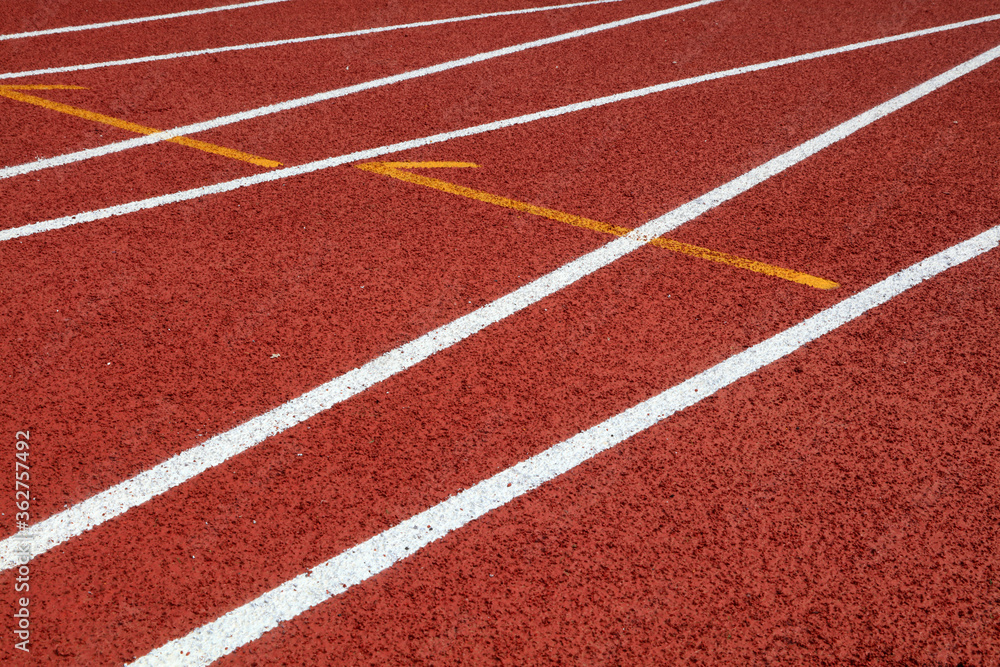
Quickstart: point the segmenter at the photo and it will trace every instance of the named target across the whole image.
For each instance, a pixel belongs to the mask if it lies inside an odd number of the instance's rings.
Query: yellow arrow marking
[[[19,90],[44,90],[55,89],[64,90],[85,89],[84,87],[63,85],[2,85],[0,89],[0,96],[35,105],[136,133],[148,135],[157,133],[162,131],[90,111],[80,109],[64,104],[17,92]],[[269,168],[274,168],[282,165],[282,163],[239,151],[181,136],[168,139],[167,141],[261,166]]]
[[[430,168],[478,168],[478,164],[462,162],[374,162],[354,165],[360,169],[469,198],[596,231],[617,236],[624,236],[631,232],[629,228],[613,225],[499,196],[409,172],[403,170]],[[838,283],[804,273],[664,238],[657,238],[649,241],[650,245],[665,249],[791,281],[820,289],[831,289],[839,287]]]

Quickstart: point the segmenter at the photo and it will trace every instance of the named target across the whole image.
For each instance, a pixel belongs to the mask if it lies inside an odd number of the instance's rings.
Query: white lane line
[[[918,284],[994,248],[1000,243],[1000,225],[905,269],[855,295],[669,389],[467,489],[393,527],[357,545],[179,639],[173,640],[130,664],[136,666],[172,665],[183,656],[184,665],[206,665],[256,640],[275,627],[369,579],[435,541],[565,473],[622,442],[829,333]]]
[[[4,35],[0,35],[0,41],[25,38],[46,35],[90,30],[103,28],[184,17],[245,8],[288,1],[289,0],[255,0],[250,2],[178,12],[174,13],[97,23],[41,30]]]
[[[619,2],[624,0],[590,0],[585,2],[474,15],[390,26],[323,35],[189,51],[119,60],[14,72],[0,73],[0,79],[15,78],[93,69],[220,53],[230,51],[244,50],[299,43],[364,35],[403,29],[422,27],[509,15],[523,14],[600,4]],[[896,36],[863,42],[867,46],[916,37],[997,20],[1000,15],[992,15],[931,28],[914,31]]]
[[[625,0],[589,0],[584,2],[496,12],[403,24],[313,36],[244,44],[124,59],[119,60],[5,73],[0,74],[0,79],[6,79],[94,69],[182,58],[285,45],[366,35],[405,29],[424,27],[496,17],[526,14],[593,5],[621,2]]]
[[[590,109],[700,83],[745,74],[907,39],[977,23],[1000,20],[999,14],[960,24],[954,24],[877,39],[692,77],[598,98],[502,120],[324,159],[296,166],[261,173],[256,175],[67,216],[0,231],[0,242],[25,237],[74,225],[127,214],[213,194],[218,194],[258,184],[296,176],[349,163],[373,159],[388,154],[511,127],[578,111]]]
[[[278,407],[180,453],[142,473],[46,519],[0,542],[0,571],[16,566],[26,557],[15,551],[29,533],[32,537],[32,558],[185,482],[199,474],[401,372],[608,265],[659,236],[716,207],[872,123],[1000,56],[1000,45],[842,123],[808,141],[611,242],[498,299],[393,350]]]
[[[109,154],[159,142],[182,135],[189,135],[235,123],[353,94],[368,90],[430,75],[504,56],[662,17],[674,13],[715,3],[722,0],[699,0],[691,3],[610,22],[550,37],[522,43],[386,77],[228,115],[90,149],[75,152],[0,169],[0,179],[9,178],[39,170],[73,163]]]

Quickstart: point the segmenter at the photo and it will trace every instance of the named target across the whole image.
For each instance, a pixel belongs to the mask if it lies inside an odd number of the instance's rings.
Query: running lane
[[[673,664],[681,662],[799,664],[995,664],[1000,658],[998,454],[1000,419],[995,334],[1000,325],[1000,255],[994,251],[917,288],[869,314],[436,543],[384,573],[306,613],[216,664],[269,664],[282,661],[307,664],[503,664],[513,656],[523,663]]]
[[[545,38],[642,14],[643,10],[615,3],[562,11],[563,19],[538,14],[492,19],[496,29],[486,31],[470,22],[351,39],[285,47],[282,55],[254,52],[231,53],[231,66],[220,66],[213,58],[143,65],[144,72],[82,72],[70,78],[55,75],[27,80],[30,85],[75,85],[86,89],[38,91],[35,96],[153,128],[166,129],[336,89]],[[117,203],[262,172],[257,165],[164,143],[0,180],[0,192],[17,192],[17,202],[4,207],[10,221],[33,221],[31,216],[56,216]],[[4,132],[11,137],[5,164],[15,166],[136,136],[127,131],[9,99],[0,100],[11,113],[0,117]],[[349,141],[361,139],[337,112],[336,100],[317,105],[328,109],[321,118],[287,117],[288,112],[267,116],[272,131],[320,122],[332,136],[347,138],[322,142],[315,148],[323,158],[345,145],[355,150]],[[302,160],[287,147],[265,156],[275,146],[256,138],[226,139],[227,144],[208,142],[290,165]],[[41,123],[42,137],[21,142],[18,138],[33,123]],[[479,115],[454,116],[462,122],[496,119],[495,112],[484,109]],[[547,73],[544,68],[523,72],[530,86]],[[575,38],[542,49],[570,48]],[[367,128],[370,118],[346,119]],[[45,149],[45,142],[55,142],[61,150]]]
[[[561,439],[670,384],[690,368],[699,369],[731,353],[722,346],[747,344],[727,336],[729,319],[759,323],[750,343],[836,299],[829,294],[802,292],[754,278],[736,279],[732,301],[720,297],[720,278],[703,265],[680,278],[680,267],[692,266],[686,258],[663,259],[661,250],[645,249],[608,270],[413,371],[330,414],[303,425],[173,493],[38,560],[38,568],[75,568],[94,596],[53,600],[43,613],[64,614],[68,623],[84,625],[67,633],[63,651],[85,658],[124,659],[144,643],[176,636],[195,619],[214,616],[233,605],[232,589],[240,589],[243,601],[306,567],[509,463]],[[960,82],[888,120],[835,153],[837,169],[818,169],[820,177],[878,181],[886,166],[909,160],[926,145],[901,141],[925,121],[936,129],[940,113],[955,113],[960,128],[949,147],[959,155],[978,145],[983,156],[996,155],[996,144],[974,124],[977,118],[993,118],[977,93],[995,84],[995,72]],[[879,264],[863,253],[839,258],[820,268],[853,268],[852,276],[880,278],[892,261],[904,264],[925,247],[905,247]],[[988,162],[950,162],[927,163],[957,182],[988,176]],[[977,219],[937,226],[935,244],[947,244],[947,236],[963,238],[984,222]],[[158,551],[169,556],[158,563],[140,562],[133,572],[120,573],[121,554],[146,554]],[[987,206],[995,191],[968,188],[968,211]],[[72,637],[106,639],[100,646],[74,645]],[[427,211],[439,209],[443,200],[426,195]],[[688,303],[679,308],[666,300],[675,294]],[[152,537],[135,539],[138,524]],[[697,350],[688,349],[690,340],[705,341]],[[260,559],[281,549],[282,559]],[[128,595],[142,587],[150,597]],[[817,178],[814,164],[801,169]],[[844,285],[848,293],[868,284]],[[178,613],[175,600],[184,600],[184,612]],[[774,184],[780,194],[789,181]],[[86,618],[103,619],[91,628]],[[165,582],[163,568],[175,575]],[[441,420],[453,413],[455,424]]]
[[[279,0],[274,3],[245,8],[135,24],[115,26],[87,32],[63,33],[0,41],[3,66],[0,74],[79,65],[239,45],[259,44],[265,42],[440,20],[461,16],[549,7],[576,3],[510,0],[488,2],[481,0],[466,0],[444,4],[425,0],[400,4],[377,3],[323,2],[315,0]],[[630,2],[635,0],[608,0],[612,4]],[[306,43],[298,48],[309,48],[315,44]],[[209,60],[218,54],[205,55]]]
[[[881,33],[866,23],[818,11],[816,16],[788,16],[787,7],[774,3],[754,6],[728,1],[650,21],[359,94],[201,133],[198,138],[290,165],[480,123],[663,82],[916,29],[927,28],[976,16],[967,8],[922,13],[906,21],[889,22],[890,11],[880,19],[893,30]],[[6,218],[8,225],[23,224],[261,172],[260,167],[171,144],[159,144],[1,181],[0,192],[17,192]],[[128,106],[110,110],[96,91],[51,91],[48,95],[67,103],[80,96],[92,107],[107,114],[137,119],[152,127],[172,127],[179,116],[197,120],[218,116],[205,104],[232,110],[252,108],[262,100],[289,99],[261,90],[242,103],[224,85],[199,90],[197,81],[213,81],[211,71],[189,70],[170,79],[182,83],[186,91],[176,91],[186,106],[183,110],[165,102],[172,98],[171,84],[151,95],[148,80],[133,82],[119,102]],[[911,48],[918,58],[926,60],[955,42],[988,44],[997,33],[996,23],[956,30],[962,35],[916,38]],[[127,133],[55,113],[54,129],[68,123],[77,129],[61,133],[71,137],[83,131],[123,139]],[[421,44],[449,44],[464,38],[458,27],[439,27],[440,32],[459,31],[446,39],[419,37]],[[518,31],[531,16],[505,20],[513,31],[506,43],[521,43]],[[396,62],[401,52],[386,34],[388,52],[383,63]],[[310,76],[281,78],[283,88],[287,79],[309,83],[304,92],[320,90]],[[660,43],[665,44],[647,59],[635,59],[634,53]],[[818,34],[818,27],[837,24],[836,39]],[[575,9],[560,13],[566,21],[584,11]],[[262,62],[251,68],[258,72],[273,69]],[[600,68],[589,54],[601,52]],[[39,122],[48,111],[36,109]],[[559,31],[581,25],[560,24]],[[755,28],[747,38],[746,24]],[[327,71],[301,66],[309,72]]]
[[[23,287],[9,296],[3,323],[15,345],[9,371],[18,380],[2,388],[5,405],[18,406],[49,426],[52,443],[36,464],[47,467],[52,493],[40,499],[35,511],[44,517],[292,398],[527,282],[606,242],[599,234],[494,208],[348,167],[10,242],[0,248],[11,257],[4,270]],[[481,170],[454,174],[456,182],[630,228],[686,201],[947,67],[949,63],[926,63],[919,73],[902,67],[918,58],[911,44],[892,44],[881,59],[885,77],[844,88],[844,71],[870,66],[871,54],[857,53],[709,85],[497,133],[451,142],[404,158],[482,161]],[[790,258],[786,266],[824,277],[825,268],[818,257]],[[699,245],[731,252],[729,231],[716,238],[698,238]],[[743,256],[775,263],[786,258],[746,246]],[[562,139],[580,133],[597,139],[580,149]],[[748,107],[739,90],[757,90],[758,104]],[[976,50],[962,44],[952,65]],[[664,259],[686,267],[695,260]]]
[[[196,11],[208,8],[222,8],[245,3],[231,0],[165,0],[157,3],[155,11],[148,4],[137,0],[118,0],[113,3],[90,0],[75,2],[60,1],[52,2],[40,2],[36,0],[11,0],[4,3],[5,12],[0,17],[0,35],[12,35],[31,31],[64,29],[69,26],[76,26],[160,16],[180,12]],[[162,25],[160,20],[145,23],[155,30]],[[17,42],[40,38],[36,37],[26,37],[10,41]],[[253,8],[234,8],[228,11],[246,11]],[[213,14],[201,14],[203,18]],[[183,19],[163,19],[173,21]]]

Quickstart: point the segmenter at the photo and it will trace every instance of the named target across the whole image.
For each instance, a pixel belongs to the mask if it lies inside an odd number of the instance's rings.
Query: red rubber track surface
[[[3,80],[6,83],[67,84],[87,87],[86,91],[46,91],[41,96],[163,130],[374,79],[642,13],[613,4],[409,29],[361,37],[336,39],[109,68]],[[324,3],[292,0],[297,8],[294,13],[286,7],[283,12],[286,27],[265,19],[250,24],[255,34],[235,34],[224,28],[198,30],[204,43],[190,43],[191,27],[181,26],[170,43],[146,45],[138,35],[130,43],[144,44],[124,52],[88,48],[77,54],[58,51],[40,65],[32,52],[20,53],[12,40],[6,71],[13,72],[239,44],[339,32],[532,6],[504,3],[493,8],[469,1],[430,11],[417,5],[405,11],[352,17],[357,11],[340,14]],[[68,116],[55,118],[65,125],[48,129],[47,143],[4,142],[14,154],[3,156],[7,165],[36,159],[33,150],[45,157],[135,136],[127,132],[94,124]],[[175,20],[202,23],[210,17],[233,22],[240,18],[233,11]],[[138,158],[145,164],[166,160],[171,171],[185,171],[183,158]],[[6,114],[2,134],[16,137],[23,133],[23,122],[13,122]],[[284,116],[271,117],[269,135],[286,123]],[[149,23],[113,29],[130,30],[142,34],[150,32]],[[287,2],[242,11],[246,12],[277,11]],[[316,24],[309,21],[311,10],[331,15]],[[283,147],[277,161],[295,158]],[[159,181],[150,174],[144,174],[143,185]],[[0,54],[7,43],[0,41]],[[258,138],[250,146],[261,145]],[[326,156],[324,144],[318,148]]]
[[[899,299],[869,321],[853,324],[588,464],[423,551],[391,571],[302,616],[218,664],[408,664],[556,663],[609,664],[995,664],[998,640],[997,533],[997,372],[994,353],[1000,262],[992,255]]]
[[[800,15],[776,36],[773,25],[786,25],[787,3],[723,3],[363,93],[201,133],[197,138],[290,164],[295,164],[460,128],[662,82],[937,25],[988,13],[978,8],[940,9],[907,18],[907,13],[888,9],[873,28],[869,20],[838,21],[839,9]],[[94,71],[32,77],[30,82],[82,85],[91,90],[45,91],[40,96],[153,127],[165,129],[378,78],[512,44],[561,33],[650,10],[630,2],[504,19],[505,30],[482,30],[479,21],[355,39],[313,43],[307,51],[316,62],[305,60],[300,45]],[[0,192],[29,204],[6,216],[5,226],[14,226],[120,203],[123,193],[137,199],[256,173],[261,169],[170,144],[158,144],[0,182]],[[45,150],[11,139],[9,146],[29,145],[5,159],[9,165],[135,136],[124,131],[5,99],[0,101],[30,114],[31,126],[48,127],[61,137],[79,137],[83,141]],[[997,29],[991,25],[919,40],[902,48],[933,64],[936,53],[926,47],[979,36],[987,46]],[[881,47],[856,62],[859,69],[837,80],[840,86],[880,71],[883,52],[900,46]],[[6,117],[11,138],[22,135],[24,123],[15,115]],[[817,34],[817,28],[836,21],[844,27],[835,35]],[[664,130],[673,130],[674,112],[663,118]],[[359,51],[354,69],[346,70],[354,59],[342,50]],[[722,84],[738,98],[743,86]],[[746,31],[746,18],[758,21],[756,31]],[[896,63],[908,75],[911,71],[905,59]],[[703,85],[683,94],[698,97]],[[655,47],[649,59],[634,57]],[[211,62],[213,58],[234,59],[231,64]],[[109,76],[123,89],[109,89]],[[658,103],[671,106],[671,94]]]
[[[998,570],[998,259],[993,252],[940,276],[427,548],[220,661],[229,664],[587,663],[996,664],[1000,661]],[[28,664],[117,664],[185,634],[382,530],[741,351],[901,269],[996,225],[1000,202],[1000,70],[993,62],[676,230],[671,238],[829,278],[843,285],[829,292],[645,247],[495,326],[32,561],[33,653],[23,656],[5,639],[0,656]],[[602,244],[611,238],[345,166],[1,243],[0,334],[6,347],[0,402],[12,462],[14,431],[32,428],[32,517],[50,516],[517,288]],[[386,157],[402,161],[471,161],[482,168],[425,172],[444,180],[618,225],[635,227],[1000,42],[1000,25],[992,23],[704,84]],[[996,2],[895,4],[726,2],[211,131],[196,138],[292,165],[690,76],[994,13]],[[293,46],[17,80],[88,86],[88,91],[40,91],[39,96],[164,129],[662,8],[629,2]],[[6,71],[344,30],[544,4],[467,2],[366,6],[294,2],[0,46]],[[259,173],[261,168],[172,144],[159,144],[0,181],[4,228]],[[127,138],[129,133],[1,98],[2,164],[10,165]],[[10,20],[8,32],[142,15],[140,4],[82,3],[28,27]],[[13,573],[0,583],[13,599]],[[157,13],[195,7],[178,1]]]

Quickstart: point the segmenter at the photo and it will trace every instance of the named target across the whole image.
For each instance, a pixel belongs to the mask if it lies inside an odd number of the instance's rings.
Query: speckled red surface
[[[223,664],[763,664],[1000,665],[1000,507],[998,503],[1000,268],[995,250],[931,281],[474,523],[224,658]],[[996,225],[1000,219],[1000,68],[993,62],[678,229],[672,238],[830,278],[843,286],[828,293],[648,247],[33,561],[34,648],[27,657],[0,636],[0,660],[18,664],[120,664],[196,628],[465,487],[600,422],[921,259]],[[11,464],[15,430],[32,429],[33,516],[50,516],[514,289],[608,241],[608,237],[344,166],[0,244],[0,414]],[[472,160],[482,168],[434,173],[445,180],[615,224],[635,227],[1000,42],[999,22],[696,86],[393,155],[392,160]],[[839,3],[726,0],[716,5],[204,133],[197,138],[292,165],[689,76],[999,12],[997,2]],[[314,44],[24,79],[89,87],[38,95],[147,125],[168,128],[660,8],[666,3],[626,2]],[[0,70],[11,71],[548,4],[544,2],[359,3],[294,0],[264,7],[0,45]],[[171,144],[159,144],[0,182],[1,227],[6,228],[257,173],[260,168]],[[129,137],[128,133],[0,98],[0,164],[11,165]],[[0,11],[0,33],[150,14],[142,2],[17,3]],[[13,494],[0,494],[0,535],[13,533]],[[159,2],[157,14],[218,3]],[[12,574],[0,583],[13,602]]]

